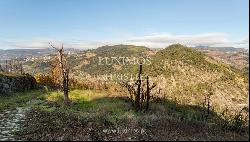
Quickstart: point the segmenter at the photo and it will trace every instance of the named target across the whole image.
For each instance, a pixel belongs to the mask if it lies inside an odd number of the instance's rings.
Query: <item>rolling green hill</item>
[[[68,56],[69,62],[73,73],[79,78],[84,79],[85,74],[96,75],[119,75],[124,74],[136,76],[138,71],[138,62],[129,62],[125,59],[125,64],[122,64],[122,60],[114,60],[111,64],[111,57],[127,57],[131,60],[140,58],[140,57],[147,58],[151,64],[143,64],[143,75],[149,75],[152,83],[157,83],[157,87],[151,92],[159,97],[166,97],[184,104],[201,105],[204,101],[205,97],[209,90],[213,94],[211,98],[213,108],[221,112],[227,108],[231,110],[238,110],[245,106],[246,106],[248,98],[248,76],[242,73],[242,71],[204,54],[193,48],[190,48],[179,44],[175,44],[158,51],[153,51],[146,47],[140,46],[126,45],[104,46],[96,49],[84,51],[74,54]],[[104,58],[107,57],[110,65],[106,64]],[[38,65],[41,61],[32,63]],[[103,59],[100,65],[100,58]]]
[[[213,107],[217,110],[221,111],[227,108],[230,108],[230,110],[239,109],[243,106],[247,106],[248,94],[248,77],[239,70],[226,64],[216,60],[194,49],[190,48],[177,44],[168,47],[160,51],[154,56],[152,58],[152,65],[146,68],[145,68],[144,72],[152,76],[154,81],[158,82],[155,92],[160,92],[159,95],[165,97],[173,99],[185,104],[202,105],[203,100],[205,99],[205,95],[209,93],[208,91],[211,90],[212,94],[211,98]]]
[[[74,71],[80,70],[86,73],[93,75],[107,74],[124,73],[130,73],[135,72],[137,66],[135,66],[134,59],[134,57],[137,63],[137,61],[139,57],[145,57],[146,59],[146,56],[150,50],[149,48],[141,46],[125,45],[117,45],[113,46],[106,46],[100,47],[96,49],[84,52],[83,55],[83,59],[77,60],[79,59],[73,60],[79,62],[77,63],[78,65],[73,67]],[[129,62],[127,59],[131,60],[131,65]],[[107,57],[107,61],[106,63],[105,57]]]

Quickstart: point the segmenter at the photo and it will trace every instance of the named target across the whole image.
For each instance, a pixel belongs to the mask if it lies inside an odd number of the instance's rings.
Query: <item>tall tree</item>
[[[61,48],[58,48],[54,46],[50,43],[49,43],[51,47],[57,50],[57,56],[59,61],[59,65],[61,70],[62,86],[64,94],[64,101],[67,105],[70,101],[69,96],[68,97],[69,87],[69,75],[68,77],[69,71],[69,66],[67,61],[66,56],[64,53],[63,44],[62,44]]]

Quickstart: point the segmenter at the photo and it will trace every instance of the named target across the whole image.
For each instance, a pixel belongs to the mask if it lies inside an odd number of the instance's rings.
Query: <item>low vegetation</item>
[[[212,114],[208,121],[205,122],[202,114],[203,108],[196,106],[190,106],[180,105],[176,102],[165,100],[166,101],[158,100],[151,102],[151,106],[149,112],[138,112],[134,110],[128,98],[126,97],[112,95],[105,91],[83,90],[74,90],[70,91],[69,96],[73,103],[69,106],[63,103],[63,95],[61,92],[41,90],[35,90],[22,93],[17,93],[10,96],[2,97],[0,101],[0,108],[1,110],[19,107],[29,107],[30,109],[26,115],[26,121],[22,123],[22,131],[16,133],[15,135],[16,139],[25,140],[157,140],[161,139],[176,140],[248,140],[248,130],[243,124],[238,132],[233,125],[216,114],[212,112]]]

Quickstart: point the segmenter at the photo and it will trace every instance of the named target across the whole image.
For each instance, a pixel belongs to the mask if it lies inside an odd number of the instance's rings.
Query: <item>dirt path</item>
[[[14,136],[14,132],[19,131],[20,129],[20,122],[24,121],[25,117],[25,113],[30,109],[26,108],[23,108],[19,107],[13,110],[6,110],[0,113],[0,141],[2,141],[15,140]]]

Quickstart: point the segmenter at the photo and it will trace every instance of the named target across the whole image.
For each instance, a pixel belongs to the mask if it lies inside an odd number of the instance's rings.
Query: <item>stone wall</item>
[[[36,85],[36,81],[34,77],[28,74],[18,75],[14,74],[10,74],[0,73],[0,95],[5,95],[9,94],[13,92],[26,91],[24,90],[34,89]]]

